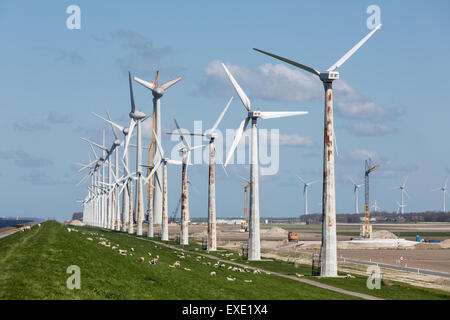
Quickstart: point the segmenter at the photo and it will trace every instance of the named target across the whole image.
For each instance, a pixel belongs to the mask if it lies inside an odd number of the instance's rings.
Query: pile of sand
[[[450,239],[447,239],[443,241],[440,243],[441,248],[450,248]]]
[[[266,236],[287,236],[288,232],[288,231],[282,228],[278,227],[273,227],[269,229],[262,229],[261,228],[260,233],[265,235]]]
[[[372,238],[375,239],[398,239],[398,237],[396,235],[389,231],[385,230],[378,230],[373,232],[372,233]]]
[[[68,224],[75,226],[84,226],[84,223],[78,220],[73,220]]]

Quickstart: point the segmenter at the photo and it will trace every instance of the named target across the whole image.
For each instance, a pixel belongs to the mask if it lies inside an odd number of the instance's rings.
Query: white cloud
[[[354,122],[349,124],[347,127],[348,130],[356,134],[368,136],[380,135],[384,135],[396,132],[398,130],[397,129],[389,125],[369,122],[365,121],[357,121],[359,122]]]
[[[314,143],[309,137],[297,135],[295,134],[280,134],[279,137],[279,145],[283,146],[306,147],[311,147],[315,144]]]

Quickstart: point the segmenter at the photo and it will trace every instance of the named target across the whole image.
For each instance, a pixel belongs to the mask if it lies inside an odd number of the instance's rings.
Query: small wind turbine
[[[323,194],[322,208],[323,212],[322,229],[321,264],[321,276],[329,276],[333,277],[337,276],[337,258],[336,235],[336,222],[335,190],[334,155],[333,151],[335,142],[335,138],[333,118],[333,104],[332,81],[339,79],[339,72],[335,70],[338,68],[349,58],[382,26],[379,24],[351,49],[326,71],[320,72],[313,68],[277,55],[254,48],[257,51],[302,69],[316,75],[323,82],[325,94],[324,141],[324,171]]]
[[[232,101],[233,97],[232,96],[223,110],[219,117],[211,129],[207,130],[203,133],[185,133],[186,135],[197,136],[201,136],[206,137],[209,141],[209,173],[208,196],[208,228],[207,251],[217,251],[216,236],[216,221],[215,188],[215,146],[214,141],[217,137],[217,133],[215,131],[220,123],[224,115]],[[181,134],[179,133],[173,133],[176,134]]]
[[[307,182],[301,178],[301,177],[297,175],[297,178],[304,184],[303,195],[305,202],[305,215],[308,215],[308,187],[313,184],[319,182],[319,180],[318,180]]]
[[[363,186],[365,185],[363,184],[356,184],[352,178],[350,177],[348,177],[349,181],[353,184],[354,188],[355,206],[355,213],[358,214],[359,212],[359,206],[358,193],[358,189]]]
[[[134,77],[134,80],[143,86],[151,90],[153,97],[153,108],[155,119],[155,127],[154,129],[159,140],[162,141],[161,130],[161,113],[160,100],[164,94],[166,90],[181,80],[183,78],[179,77],[159,85],[159,72],[157,70],[155,80],[152,82],[148,82],[137,77]],[[154,224],[161,224],[162,220],[162,191],[156,187],[153,192],[154,192],[153,202]],[[158,168],[155,177],[161,181],[161,168]],[[157,157],[154,161],[158,161]]]
[[[446,213],[446,196],[449,196],[449,193],[447,191],[447,185],[449,178],[450,177],[447,177],[443,186],[442,186],[438,188],[430,190],[433,191],[438,191],[438,190],[443,192],[443,212]]]
[[[402,185],[400,186],[391,188],[392,190],[397,189],[401,190],[401,206],[400,204],[401,210],[401,214],[404,214],[404,208],[406,205],[404,203],[404,197],[405,193],[410,199],[410,197],[406,190],[406,184],[408,177],[407,175]]]
[[[378,212],[380,208],[377,204],[377,200],[374,200],[374,204],[370,207],[374,209],[374,212]]]
[[[398,214],[400,210],[403,211],[403,208],[407,205],[404,205],[400,204],[396,199],[397,207],[397,211],[396,213]]]
[[[222,62],[222,65],[228,77],[240,98],[247,112],[247,115],[240,125],[236,132],[235,138],[227,156],[224,167],[226,167],[249,122],[252,121],[251,142],[250,175],[251,184],[250,187],[250,208],[249,231],[248,256],[248,260],[260,260],[260,236],[259,191],[259,169],[258,146],[258,139],[257,122],[259,118],[264,119],[268,119],[285,117],[309,114],[305,111],[285,112],[267,112],[252,110],[250,100],[229,71],[226,66]]]
[[[189,162],[190,154],[191,151],[198,148],[204,147],[204,145],[197,146],[191,147],[188,142],[185,138],[175,118],[174,119],[175,124],[180,135],[180,139],[185,146],[178,150],[182,153],[182,191],[181,214],[181,218],[180,245],[188,245],[188,229],[189,213],[188,190],[187,166]]]

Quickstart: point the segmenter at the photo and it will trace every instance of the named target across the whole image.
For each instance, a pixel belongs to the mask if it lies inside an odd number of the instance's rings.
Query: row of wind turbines
[[[408,177],[407,175],[402,184],[396,187],[392,187],[391,190],[401,190],[401,197],[400,202],[396,200],[397,206],[397,213],[404,214],[406,205],[405,202],[405,195],[409,198],[411,197],[406,190],[406,184]],[[302,177],[298,176],[297,177],[303,185],[303,191],[304,205],[305,207],[304,212],[305,216],[309,214],[308,205],[308,188],[312,185],[320,181],[321,180],[317,180],[306,182]],[[359,212],[359,194],[358,189],[364,186],[364,184],[358,184],[350,177],[347,179],[352,183],[355,203],[355,207],[354,211],[357,215]],[[447,190],[447,186],[449,178],[448,176],[444,183],[441,187],[430,190],[433,191],[442,191],[442,212],[446,213],[446,197],[449,197],[450,195]],[[380,208],[377,204],[376,199],[371,207],[376,213]]]
[[[187,169],[190,164],[190,151],[205,145],[190,146],[177,121],[174,121],[183,146],[180,150],[182,157],[181,163],[165,158],[162,145],[161,128],[161,112],[160,99],[168,88],[180,81],[181,77],[159,85],[157,75],[155,81],[150,82],[134,77],[134,80],[151,91],[153,96],[154,127],[153,132],[158,150],[148,175],[144,177],[143,170],[141,132],[143,123],[149,117],[135,107],[131,76],[129,72],[129,84],[131,104],[130,121],[129,127],[122,127],[107,119],[101,118],[124,133],[124,141],[116,139],[111,148],[105,147],[105,140],[102,145],[88,141],[96,159],[88,164],[82,166],[80,170],[89,169],[89,173],[83,178],[82,183],[91,177],[91,184],[88,188],[88,194],[83,201],[83,220],[86,224],[134,233],[134,218],[137,225],[136,235],[142,235],[144,210],[143,195],[143,183],[150,183],[153,188],[153,203],[149,205],[148,236],[153,236],[153,225],[161,223],[162,227],[161,240],[168,240],[167,223],[167,163],[181,165],[182,169],[182,194],[180,244],[188,244],[188,229],[189,213]],[[337,277],[336,224],[334,155],[335,149],[335,140],[333,114],[333,97],[332,82],[339,79],[338,68],[354,54],[382,25],[378,25],[327,70],[320,72],[315,69],[305,65],[259,49],[253,49],[259,52],[265,54],[318,76],[324,85],[325,97],[324,128],[323,181],[323,214],[321,260],[321,276]],[[244,118],[235,133],[235,138],[227,155],[224,167],[228,164],[247,127],[251,124],[250,159],[250,205],[248,253],[248,260],[260,260],[260,228],[258,136],[258,120],[304,115],[307,111],[271,112],[258,110],[253,107],[249,98],[225,65],[221,65],[241,101],[245,110]],[[214,150],[215,132],[230,103],[231,99],[210,131],[200,134],[209,141],[210,152],[208,198],[208,250],[216,250],[216,244]],[[136,167],[134,172],[130,172],[128,153],[130,147],[136,147]],[[131,145],[130,140],[135,126],[137,132],[136,145]],[[122,170],[120,170],[118,151],[123,145]],[[134,216],[132,196],[133,184],[136,190],[134,197],[136,209],[136,220]],[[93,146],[102,149],[102,155],[97,157]],[[108,166],[108,182],[105,181],[105,166]],[[122,194],[122,210],[119,210],[119,198]],[[113,165],[110,155],[115,152],[115,162]]]

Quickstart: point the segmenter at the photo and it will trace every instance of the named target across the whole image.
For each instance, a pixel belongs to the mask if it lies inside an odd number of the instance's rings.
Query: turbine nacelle
[[[339,72],[335,71],[323,71],[325,72],[320,72],[319,77],[321,81],[330,82],[334,81],[339,79]]]
[[[158,99],[162,97],[164,95],[165,91],[164,89],[160,87],[157,87],[153,89],[152,92],[154,98]]]
[[[130,112],[129,114],[130,118],[131,118],[137,121],[137,120],[141,120],[145,118],[146,116],[146,114],[138,110],[134,110],[134,112]]]
[[[126,127],[125,128],[124,127],[122,131],[124,135],[128,135],[129,133],[129,129],[130,128]]]
[[[120,146],[121,145],[121,141],[117,139],[115,140],[114,140],[113,144],[115,148]]]

